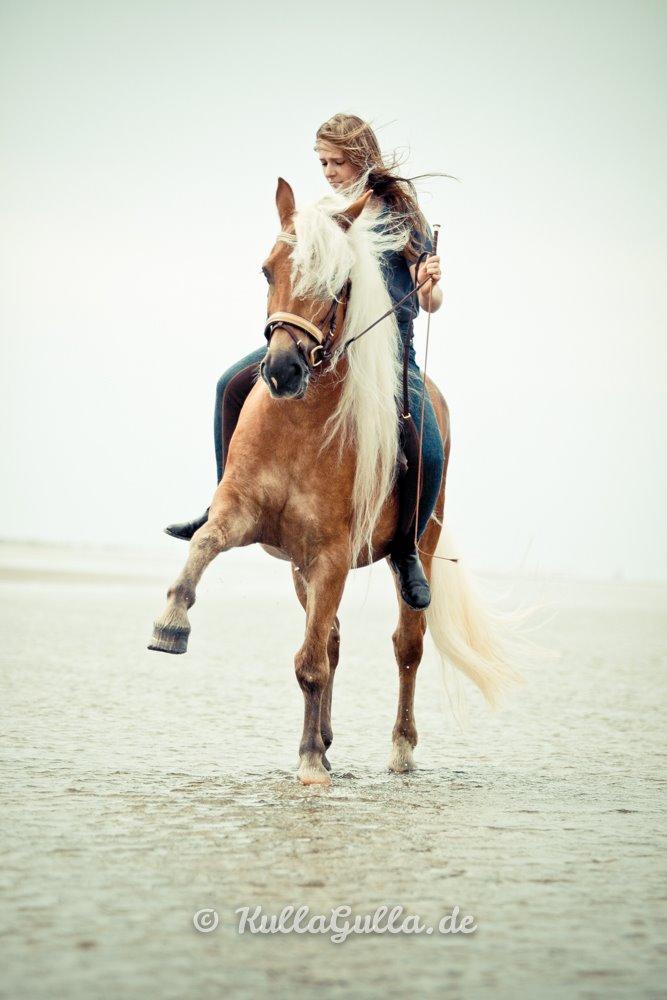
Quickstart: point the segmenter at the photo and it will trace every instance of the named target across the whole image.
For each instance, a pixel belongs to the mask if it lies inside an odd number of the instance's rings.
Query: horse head
[[[317,275],[317,269],[324,270],[327,262],[317,262],[316,255],[311,255],[308,262],[310,270],[315,272],[306,279],[295,264],[294,253],[297,246],[295,223],[296,206],[292,188],[283,178],[279,178],[276,193],[276,205],[282,229],[262,269],[268,283],[267,319],[265,333],[268,343],[267,353],[260,367],[261,375],[273,397],[300,399],[305,395],[312,374],[322,367],[334,351],[337,333],[343,328],[349,283],[345,278],[342,287],[326,291],[329,280]],[[342,234],[346,233],[373,193],[369,190],[342,211],[331,216]]]

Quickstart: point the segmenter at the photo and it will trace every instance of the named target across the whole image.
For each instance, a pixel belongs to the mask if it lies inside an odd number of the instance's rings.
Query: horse
[[[275,200],[281,229],[262,269],[268,281],[267,352],[231,437],[224,474],[211,503],[208,521],[193,535],[184,569],[168,592],[165,612],[155,622],[150,649],[171,653],[185,653],[190,632],[188,612],[195,602],[197,583],[215,556],[234,547],[259,543],[270,555],[290,562],[294,587],[306,616],[304,641],[295,656],[295,673],[305,700],[297,779],[304,785],[331,785],[329,753],[333,738],[331,711],[334,678],[339,658],[340,624],[337,613],[349,571],[387,558],[397,522],[397,466],[400,456],[397,404],[401,393],[400,337],[381,269],[381,252],[404,245],[408,233],[399,226],[375,227],[368,191],[351,204],[335,194],[297,210],[292,186],[279,177]],[[468,675],[493,705],[517,675],[506,659],[491,619],[475,601],[461,566],[446,558],[447,535],[443,532],[446,477],[451,445],[450,419],[446,401],[431,378],[425,378],[425,388],[433,405],[444,446],[445,466],[435,510],[418,542],[433,599],[426,612],[411,609],[398,594],[399,614],[392,641],[399,673],[399,692],[389,769],[400,773],[412,770],[417,736],[414,714],[415,687],[427,626],[442,657]],[[346,346],[361,329],[389,310],[389,315],[367,335]]]

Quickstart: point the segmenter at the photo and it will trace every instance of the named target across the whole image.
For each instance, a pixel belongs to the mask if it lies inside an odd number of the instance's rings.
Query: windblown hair
[[[356,452],[356,466],[352,500],[353,518],[351,529],[351,565],[356,566],[362,553],[370,552],[373,532],[383,507],[394,485],[399,439],[397,407],[401,392],[400,336],[394,313],[350,347],[340,401],[325,427],[323,447],[337,438],[342,449],[348,443]],[[348,189],[346,196],[330,195],[311,205],[296,211],[293,218],[295,238],[283,237],[292,244],[292,285],[295,296],[325,299],[339,295],[350,278],[351,288],[344,327],[340,335],[332,362],[335,367],[348,340],[390,309],[392,304],[381,269],[382,253],[403,250],[409,235],[401,217],[384,212],[381,226],[377,226],[378,211],[368,204],[346,232],[335,218],[350,205]]]
[[[394,218],[400,218],[411,232],[403,248],[404,255],[411,264],[418,258],[422,248],[414,233],[428,233],[428,224],[419,206],[414,181],[427,177],[440,176],[451,177],[439,172],[420,175],[410,178],[400,176],[397,172],[402,162],[396,152],[389,155],[382,153],[373,128],[358,116],[339,113],[330,118],[319,127],[316,133],[316,152],[318,143],[323,142],[339,148],[357,171],[356,189],[359,185],[362,191],[369,187],[381,199]]]

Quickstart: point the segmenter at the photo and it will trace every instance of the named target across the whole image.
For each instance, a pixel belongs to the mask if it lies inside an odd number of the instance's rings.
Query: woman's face
[[[340,190],[356,179],[359,172],[350,162],[340,148],[324,142],[319,142],[316,147],[325,178],[334,190]]]

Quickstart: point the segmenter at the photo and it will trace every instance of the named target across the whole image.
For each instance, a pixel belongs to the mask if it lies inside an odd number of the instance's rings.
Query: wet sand
[[[3,997],[253,997],[379,997],[658,997],[665,981],[664,705],[667,587],[521,580],[520,597],[551,602],[555,612],[540,638],[560,655],[535,667],[524,690],[502,714],[491,715],[472,692],[469,728],[463,733],[443,710],[439,669],[431,651],[420,669],[416,702],[418,771],[402,777],[386,772],[398,682],[390,638],[396,617],[395,597],[385,566],[351,575],[343,602],[341,659],[334,696],[333,788],[303,788],[294,780],[303,703],[293,672],[293,656],[301,641],[304,617],[291,589],[288,567],[256,549],[225,554],[211,566],[192,614],[190,653],[175,658],[146,651],[153,619],[162,609],[165,589],[182,563],[184,548],[169,540],[156,552],[0,545],[3,706],[0,962]],[[315,915],[344,904],[360,915],[395,903],[433,924],[456,905],[479,925],[474,935],[353,935],[342,945],[314,935],[238,935],[236,908],[259,905],[272,914],[289,904],[307,904]],[[193,912],[215,907],[220,925],[210,934],[193,929]]]

